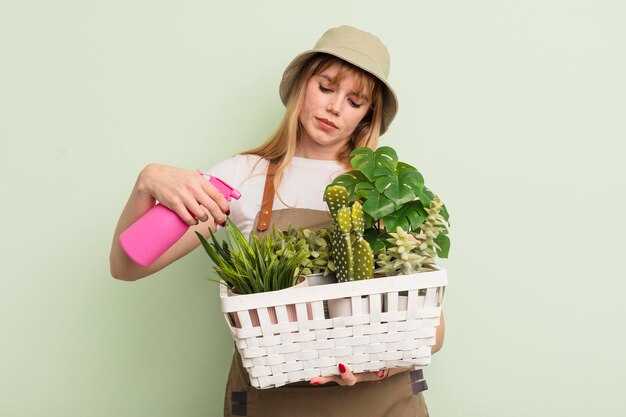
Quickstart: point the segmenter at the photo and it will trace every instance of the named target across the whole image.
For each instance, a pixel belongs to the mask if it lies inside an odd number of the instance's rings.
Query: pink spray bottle
[[[161,204],[157,203],[119,236],[121,245],[130,258],[140,265],[146,267],[151,264],[184,235],[190,226],[181,219],[177,214]],[[241,193],[223,181],[218,178],[198,171],[223,194],[228,202],[233,198],[237,199],[241,198]]]

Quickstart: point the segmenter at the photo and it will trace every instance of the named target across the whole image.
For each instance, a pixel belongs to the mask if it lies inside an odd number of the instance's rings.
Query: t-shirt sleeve
[[[253,168],[256,173],[264,173],[267,165],[262,163],[257,164],[260,158],[255,155],[236,155],[215,165],[206,171],[207,173],[224,181],[234,188],[237,189],[241,189],[243,181],[251,176]]]
[[[239,169],[238,165],[237,157],[235,156],[220,162],[207,170],[205,172],[222,180],[229,184],[232,187],[236,189],[239,187],[239,177],[238,173]]]

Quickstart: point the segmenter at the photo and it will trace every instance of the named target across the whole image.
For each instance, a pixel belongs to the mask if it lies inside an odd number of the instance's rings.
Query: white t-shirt
[[[247,237],[251,231],[256,216],[260,210],[268,165],[268,161],[256,155],[237,155],[218,164],[209,170],[208,173],[221,179],[237,190],[241,192],[241,198],[230,202],[230,218]],[[323,199],[323,193],[326,187],[337,176],[347,170],[336,160],[315,160],[295,156],[285,170],[277,192],[285,203],[275,196],[273,210],[289,208],[305,208],[326,211],[327,207]]]

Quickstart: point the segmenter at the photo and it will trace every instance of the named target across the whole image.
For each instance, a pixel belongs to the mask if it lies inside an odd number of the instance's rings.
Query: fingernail
[[[384,378],[383,377],[385,373],[385,371],[384,370],[380,370],[378,373],[378,377],[380,378]]]
[[[225,220],[221,223],[220,224],[221,227],[225,227],[226,223],[226,220]]]
[[[230,209],[226,209],[228,210],[225,212],[225,215],[228,215],[226,216],[230,215]]]
[[[344,365],[340,363],[338,366],[339,368],[340,373],[342,373],[342,374],[346,372],[346,367]]]
[[[310,384],[313,385],[319,385],[319,381],[310,381]]]

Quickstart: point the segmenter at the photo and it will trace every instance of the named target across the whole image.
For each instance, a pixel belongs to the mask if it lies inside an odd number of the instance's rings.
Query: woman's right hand
[[[209,214],[213,218],[215,223],[223,226],[229,213],[228,203],[220,191],[215,187],[200,173],[170,166],[155,164],[150,164],[140,172],[136,186],[139,193],[147,194],[175,212],[187,224],[192,225],[209,220]]]
[[[131,281],[151,275],[185,255],[201,243],[195,234],[196,231],[207,237],[210,229],[214,229],[216,224],[224,225],[230,210],[225,198],[203,175],[197,172],[159,164],[150,164],[140,172],[135,185],[118,221],[113,239],[110,256],[110,268],[112,276],[119,279]],[[119,241],[120,234],[155,205],[155,200],[172,210],[184,221],[192,227],[169,249],[148,267],[143,267],[133,261],[123,249]]]

